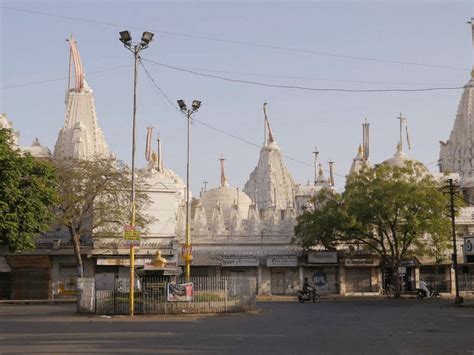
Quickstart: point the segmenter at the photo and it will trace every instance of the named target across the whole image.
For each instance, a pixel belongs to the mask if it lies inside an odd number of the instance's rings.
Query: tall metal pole
[[[453,253],[452,255],[455,279],[455,290],[456,294],[455,299],[455,304],[459,304],[463,303],[463,299],[464,298],[460,297],[459,290],[458,275],[457,252],[456,236],[455,223],[455,219],[454,196],[454,189],[453,180],[449,179],[450,203],[451,222],[452,228],[453,249]]]
[[[185,250],[185,273],[186,281],[189,282],[190,278],[190,266],[192,257],[190,251],[191,242],[190,239],[190,203],[190,182],[189,184],[190,176],[190,127],[192,110],[188,110],[186,114],[187,118],[187,161],[186,184],[186,227]]]
[[[132,173],[131,180],[131,224],[133,230],[135,226],[136,202],[135,173],[135,162],[136,140],[136,119],[137,97],[137,87],[138,65],[141,46],[138,44],[134,46],[134,80],[133,103],[132,133],[132,156],[131,169]],[[133,245],[134,241],[131,241],[130,246],[130,278],[129,301],[129,312],[130,316],[134,316],[134,282],[135,274],[134,269],[135,250]]]

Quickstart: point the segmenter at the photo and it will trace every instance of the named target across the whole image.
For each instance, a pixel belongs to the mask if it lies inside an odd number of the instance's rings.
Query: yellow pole
[[[129,312],[130,316],[134,316],[134,261],[135,257],[134,240],[130,240],[130,276],[129,303]],[[132,202],[132,228],[136,227],[135,226],[135,204],[136,203]],[[132,234],[133,232],[133,237],[135,237],[135,232],[133,229]]]
[[[190,213],[191,215],[190,206],[190,145],[190,127],[192,110],[188,110],[187,115],[187,165],[186,188],[186,225],[185,248],[185,253],[184,257],[185,261],[185,274],[186,282],[189,282],[190,278],[190,272],[191,262],[192,258],[190,250],[191,243],[190,232]]]

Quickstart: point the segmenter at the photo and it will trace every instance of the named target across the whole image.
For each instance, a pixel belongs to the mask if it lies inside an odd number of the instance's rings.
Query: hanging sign
[[[259,262],[258,258],[226,258],[222,259],[222,265],[223,267],[244,266],[248,266],[255,267],[259,266]]]
[[[275,256],[267,258],[267,267],[296,267],[297,265],[297,257],[295,256]]]
[[[311,251],[309,252],[308,253],[308,263],[330,264],[337,264],[337,252],[317,251]]]

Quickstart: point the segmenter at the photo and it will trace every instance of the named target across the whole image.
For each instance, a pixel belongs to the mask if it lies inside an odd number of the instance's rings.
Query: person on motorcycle
[[[306,278],[305,276],[302,290],[305,294],[307,293],[311,290],[311,286],[310,285],[307,276]]]
[[[422,289],[426,294],[428,299],[429,298],[431,297],[431,293],[427,286],[426,282],[422,279],[420,279],[420,284],[419,282],[420,289]]]

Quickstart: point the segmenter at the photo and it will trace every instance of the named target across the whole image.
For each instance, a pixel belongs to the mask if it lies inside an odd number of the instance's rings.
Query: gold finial
[[[322,164],[320,164],[318,165],[319,169],[319,174],[318,172],[319,177],[323,177],[323,173]]]
[[[153,150],[152,155],[151,157],[153,162],[156,163],[158,159],[157,153],[154,151]]]

